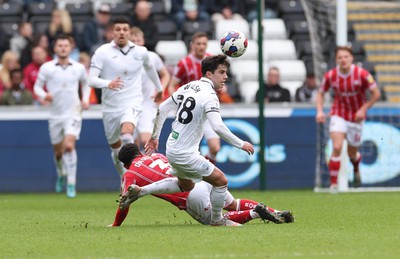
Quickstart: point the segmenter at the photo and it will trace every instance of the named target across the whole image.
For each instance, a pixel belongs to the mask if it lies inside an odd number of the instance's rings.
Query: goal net
[[[353,176],[353,168],[347,156],[346,144],[343,148],[341,159],[341,169],[339,175],[339,191],[400,191],[400,108],[398,104],[400,100],[400,3],[385,1],[347,1],[347,38],[349,43],[353,48],[356,63],[369,70],[376,80],[384,96],[368,113],[362,136],[363,141],[360,151],[363,157],[360,167],[362,186],[358,188],[352,188]],[[335,66],[334,55],[337,35],[336,20],[337,0],[301,0],[305,13],[310,34],[311,45],[313,50],[313,68],[317,79],[321,80],[325,72]],[[318,125],[315,191],[328,191],[329,183],[329,173],[327,165],[332,148],[332,144],[329,138],[328,122],[323,125]],[[326,113],[328,112],[331,104],[329,98],[326,104]]]

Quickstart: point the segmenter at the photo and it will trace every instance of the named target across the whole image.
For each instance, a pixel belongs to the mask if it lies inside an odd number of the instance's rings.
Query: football
[[[222,37],[220,41],[220,45],[222,52],[226,55],[230,57],[236,58],[242,56],[245,52],[247,48],[248,44],[248,41],[246,36],[243,32],[237,31],[231,31],[226,33],[222,36]]]

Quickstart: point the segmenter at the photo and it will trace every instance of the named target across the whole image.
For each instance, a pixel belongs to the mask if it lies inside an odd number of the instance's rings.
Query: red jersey
[[[179,85],[177,89],[181,86],[186,84],[192,81],[201,79],[202,75],[201,69],[201,65],[202,59],[197,59],[194,55],[190,54],[184,58],[182,58],[174,69],[173,74],[173,76],[179,80]],[[205,55],[203,59],[206,57],[211,56],[211,54],[207,53],[205,53]]]
[[[133,176],[133,182],[128,185],[133,183],[139,186],[145,186],[163,179],[174,176],[168,173],[170,166],[166,157],[161,154],[157,153],[150,156],[144,156],[138,157],[133,160],[131,165],[128,171],[124,174],[129,174]],[[190,192],[178,192],[180,193],[166,194],[161,194],[153,195],[168,201],[180,209],[186,209],[186,199]],[[127,185],[123,182],[123,186]],[[130,182],[132,179],[130,177]]]
[[[325,73],[320,89],[324,93],[328,91],[331,86],[335,94],[330,114],[339,116],[348,121],[355,122],[355,114],[362,106],[366,101],[366,90],[375,88],[377,85],[371,74],[366,70],[358,66],[353,64],[348,74],[342,74],[339,69],[339,67],[332,69]]]
[[[37,78],[38,72],[40,68],[41,65],[39,65],[33,62],[32,62],[26,66],[23,70],[24,78],[24,84],[26,89],[27,89],[34,94],[33,88]],[[36,99],[37,99],[36,95],[35,98]]]

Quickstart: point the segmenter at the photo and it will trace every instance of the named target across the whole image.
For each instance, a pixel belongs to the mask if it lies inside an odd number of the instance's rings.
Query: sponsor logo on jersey
[[[179,135],[179,133],[173,130],[172,130],[171,134],[172,138],[177,139],[178,139]]]

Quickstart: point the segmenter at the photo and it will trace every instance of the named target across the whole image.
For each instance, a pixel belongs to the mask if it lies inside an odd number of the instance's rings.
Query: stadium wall
[[[52,150],[48,135],[47,120],[48,112],[43,107],[0,107],[0,192],[53,192],[56,176]],[[266,138],[265,157],[267,172],[267,189],[314,188],[316,152],[316,137],[315,110],[314,106],[276,106],[268,105],[265,109],[264,115],[266,119]],[[119,178],[112,165],[111,156],[104,134],[100,107],[96,106],[84,112],[84,119],[80,139],[77,143],[78,162],[77,191],[117,191],[119,187]],[[257,155],[249,156],[242,151],[232,147],[224,142],[217,158],[218,165],[228,176],[231,188],[259,189],[259,165],[257,161]],[[259,150],[259,130],[257,126],[258,108],[254,106],[236,104],[227,106],[222,106],[221,111],[225,122],[235,134],[254,143],[257,151]],[[173,115],[171,114],[165,124],[160,141],[160,152],[165,153],[165,142],[169,133]],[[204,155],[208,151],[205,141],[201,146],[201,151]],[[398,177],[399,171],[397,166],[395,176],[388,180]],[[400,113],[396,107],[396,117]],[[378,107],[379,113],[383,110]]]

